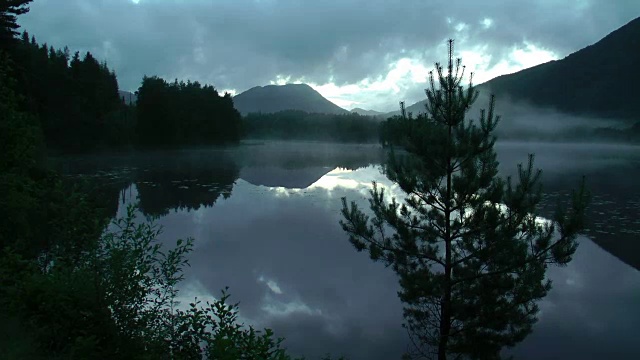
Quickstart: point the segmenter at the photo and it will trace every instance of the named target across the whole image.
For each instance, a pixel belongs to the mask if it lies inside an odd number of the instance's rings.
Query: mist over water
[[[173,242],[176,238],[195,237],[195,245],[180,296],[185,302],[219,296],[219,290],[229,285],[233,301],[239,301],[242,318],[249,323],[273,328],[277,335],[286,337],[285,345],[295,353],[316,359],[328,352],[345,355],[352,359],[398,359],[407,346],[407,339],[402,327],[402,306],[396,295],[398,283],[392,270],[370,260],[366,254],[356,252],[339,226],[340,197],[345,196],[365,207],[372,179],[398,194],[399,190],[380,173],[378,165],[384,160],[385,152],[378,145],[345,145],[321,143],[254,142],[231,148],[203,149],[83,157],[62,159],[58,164],[68,175],[81,174],[104,180],[116,215],[138,196],[141,212],[160,216],[159,223],[164,226],[162,241]],[[500,141],[496,146],[502,176],[515,175],[517,163],[526,163],[528,153],[536,153],[535,166],[543,169],[545,201],[542,215],[550,214],[557,199],[566,198],[584,174],[594,198],[589,213],[590,225],[572,262],[565,268],[551,268],[549,272],[554,288],[541,303],[540,320],[531,336],[509,352],[524,360],[563,356],[569,358],[631,357],[637,350],[635,327],[640,319],[640,257],[640,197],[636,182],[640,172],[640,147],[624,145]]]
[[[495,114],[500,116],[501,120],[496,130],[496,135],[500,138],[516,139],[520,141],[555,141],[560,142],[564,141],[579,142],[606,142],[610,140],[593,132],[598,129],[608,128],[619,130],[628,128],[634,123],[627,120],[601,118],[592,116],[569,114],[550,108],[546,108],[534,105],[524,101],[515,100],[508,96],[496,96]],[[468,113],[468,117],[472,119],[479,119],[481,109],[488,109],[491,90],[482,88],[479,92],[478,98]]]

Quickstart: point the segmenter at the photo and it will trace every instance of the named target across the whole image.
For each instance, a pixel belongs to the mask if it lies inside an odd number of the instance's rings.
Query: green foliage
[[[238,304],[228,304],[229,295],[225,289],[219,299],[204,305],[197,299],[185,309],[180,308],[176,300],[179,284],[183,277],[182,271],[187,264],[186,255],[193,249],[192,239],[179,240],[172,249],[164,250],[157,240],[161,230],[152,222],[137,222],[134,207],[129,207],[125,217],[113,221],[110,228],[94,246],[87,246],[79,256],[58,253],[57,257],[42,257],[37,261],[28,260],[7,248],[0,257],[0,304],[5,312],[1,316],[7,320],[0,331],[8,331],[9,324],[20,323],[20,329],[30,335],[5,349],[5,354],[18,354],[45,355],[49,358],[77,358],[202,359],[291,359],[282,346],[283,338],[275,338],[271,330],[260,331],[238,322]]]
[[[431,73],[426,115],[415,118],[405,116],[394,125],[402,132],[393,134],[391,144],[400,145],[403,151],[396,155],[392,147],[385,171],[390,180],[398,184],[406,195],[402,202],[387,199],[384,189],[374,184],[369,203],[373,216],[366,215],[353,201],[350,205],[344,197],[341,226],[350,236],[350,241],[358,251],[367,250],[371,258],[392,267],[399,277],[401,288],[399,295],[404,304],[405,325],[415,346],[409,356],[444,359],[449,355],[478,359],[499,359],[501,349],[521,341],[530,333],[538,312],[536,301],[544,297],[552,286],[544,277],[549,264],[567,265],[577,246],[575,239],[584,226],[584,212],[589,198],[583,186],[576,193],[567,210],[561,206],[552,221],[541,221],[536,214],[541,200],[540,171],[534,170],[532,154],[527,165],[518,167],[518,181],[498,177],[493,131],[500,119],[494,113],[494,98],[490,101],[488,111],[482,110],[478,121],[465,120],[465,114],[478,96],[471,83],[465,91],[461,85],[460,60],[453,62],[453,44],[451,40],[447,73],[436,63],[436,74]]]
[[[15,65],[6,52],[0,50],[0,151],[3,155],[0,159],[0,172],[13,171],[23,172],[28,169],[33,167],[39,156],[41,141],[41,136],[38,122],[34,117],[19,110],[19,98],[14,90],[16,83],[11,74]]]
[[[400,102],[402,113],[402,115],[390,117],[380,124],[379,141],[385,148],[396,146],[400,146],[401,147],[405,145],[406,136],[409,130],[413,127],[422,125],[425,121],[415,121],[411,113],[407,115],[404,108],[404,102]],[[418,118],[424,120],[421,113]]]
[[[14,41],[14,36],[18,34],[16,30],[20,27],[17,23],[17,16],[27,13],[29,11],[28,4],[33,0],[4,0],[0,2],[0,50],[10,43]]]
[[[22,96],[13,100],[20,111],[38,118],[47,147],[61,152],[82,152],[135,146],[152,147],[237,143],[241,135],[241,122],[239,113],[234,109],[232,97],[229,93],[222,96],[211,86],[203,86],[196,82],[175,82],[170,84],[156,77],[149,78],[145,77],[139,90],[137,105],[127,105],[119,95],[116,75],[104,62],[100,62],[88,51],[83,57],[77,52],[71,56],[69,49],[57,50],[45,44],[40,45],[25,31],[19,41],[10,35],[13,45],[8,49],[16,64],[11,70],[11,76],[17,79],[15,90]]]
[[[220,96],[213,86],[207,85],[203,86],[197,82],[177,82],[169,83],[157,77],[145,77],[139,90],[136,111],[137,117],[136,134],[140,145],[150,147],[162,147],[186,145],[200,145],[230,143],[235,143],[239,141],[241,133],[240,114],[234,109],[232,97],[228,94]]]
[[[110,142],[109,137],[118,135],[119,131],[133,128],[128,120],[132,108],[120,106],[115,75],[88,53],[82,61],[77,52],[69,64],[68,52],[40,46],[24,32],[22,41],[10,50],[15,62],[0,48],[0,150],[4,153],[0,163],[0,313],[0,358],[7,359],[291,359],[271,330],[259,331],[238,323],[238,304],[228,305],[228,293],[224,290],[221,298],[203,306],[197,300],[186,310],[180,309],[176,299],[183,269],[188,263],[185,257],[194,247],[191,239],[179,240],[173,249],[164,250],[157,239],[161,229],[152,222],[136,222],[134,207],[129,207],[125,218],[114,220],[108,228],[93,199],[41,165],[42,131],[48,143],[62,150],[87,150]],[[220,98],[212,87],[201,88],[198,83],[181,86],[201,97],[197,101],[209,101],[213,93],[223,105],[218,115],[235,117],[230,126],[204,124],[205,139],[237,139],[239,119],[228,94]],[[0,36],[8,35],[13,40],[16,15],[26,12],[26,1],[10,0],[0,3]],[[121,113],[126,120],[106,125],[105,120],[123,119],[113,111]],[[211,115],[221,108],[204,107]]]
[[[20,108],[40,119],[44,136],[48,147],[65,152],[74,152],[92,150],[122,144],[122,139],[128,138],[123,132],[132,127],[129,123],[134,120],[122,113],[128,108],[123,104],[118,94],[118,85],[115,73],[107,68],[106,63],[101,63],[88,51],[82,58],[77,52],[71,57],[68,49],[57,50],[44,44],[38,45],[34,38],[30,38],[28,33],[24,32],[21,38],[11,50],[11,55],[17,65],[12,72],[17,81],[16,91],[24,97],[20,104]]]
[[[192,248],[192,240],[179,240],[174,248],[164,251],[157,240],[161,230],[151,222],[137,223],[134,208],[130,207],[125,218],[115,220],[106,231],[102,216],[90,198],[75,188],[71,188],[57,175],[42,168],[38,162],[40,124],[31,116],[19,110],[19,100],[13,89],[15,83],[9,75],[11,62],[5,54],[0,52],[0,141],[5,155],[0,163],[0,257],[0,356],[7,359],[76,359],[99,358],[122,359],[199,359],[205,356],[210,359],[290,359],[281,346],[282,339],[274,339],[271,330],[260,331],[237,323],[238,306],[226,304],[228,296],[224,291],[222,298],[203,307],[196,300],[187,311],[179,309],[176,300],[184,266],[188,265],[185,257]]]
[[[77,220],[89,217],[96,213],[88,207],[83,207],[87,200],[65,187],[58,176],[46,170],[41,166],[42,148],[42,138],[39,123],[35,117],[19,110],[19,98],[14,91],[15,81],[9,76],[12,63],[5,53],[0,53],[0,149],[3,155],[0,161],[0,234],[0,247],[11,245],[25,255],[32,256],[45,249],[51,249],[51,244],[62,243],[59,239],[72,237],[75,243],[85,242],[87,238],[95,239],[101,228],[96,222],[90,230],[88,226],[78,226]],[[90,224],[87,220],[81,224]]]
[[[309,113],[297,110],[286,110],[274,113],[251,113],[243,118],[243,125],[246,136],[252,138],[284,139],[289,140],[317,140],[347,142],[377,142],[379,131],[379,121],[371,117],[354,114],[323,114]]]

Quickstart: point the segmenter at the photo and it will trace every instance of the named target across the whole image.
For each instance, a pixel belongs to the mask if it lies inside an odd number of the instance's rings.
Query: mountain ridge
[[[311,113],[344,114],[349,112],[328,100],[310,86],[306,84],[287,84],[285,85],[277,85],[255,86],[233,97],[235,107],[242,115],[259,112],[266,113],[272,113],[285,110],[299,110]]]
[[[128,91],[122,90],[118,90],[118,93],[121,100],[127,105],[135,105],[137,101],[137,96],[135,93]]]
[[[632,86],[624,86],[625,83],[634,84],[640,82],[640,70],[634,69],[634,65],[640,64],[640,16],[624,25],[614,30],[601,39],[558,60],[554,60],[512,73],[499,76],[477,86],[480,93],[489,92],[495,94],[499,99],[507,97],[511,100],[530,103],[535,106],[543,107],[574,115],[634,121],[640,120],[640,89]],[[424,113],[426,100],[421,100],[407,107],[406,111],[415,114]],[[385,117],[401,114],[399,110],[385,114]]]
[[[357,113],[360,115],[369,116],[373,116],[375,117],[384,116],[386,112],[382,112],[373,110],[368,110],[357,107],[350,110],[351,113]]]

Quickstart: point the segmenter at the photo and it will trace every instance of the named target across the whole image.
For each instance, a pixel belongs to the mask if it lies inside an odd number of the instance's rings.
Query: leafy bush
[[[179,309],[176,299],[184,267],[189,265],[186,256],[193,248],[193,239],[178,240],[175,247],[166,251],[157,240],[162,230],[153,221],[139,222],[136,218],[134,206],[130,206],[125,217],[114,220],[95,246],[86,248],[79,257],[75,251],[72,259],[61,253],[54,257],[40,257],[39,261],[27,260],[7,247],[0,258],[0,305],[8,312],[0,317],[6,320],[0,328],[0,333],[10,333],[10,328],[20,323],[19,332],[29,334],[18,341],[8,341],[0,354],[5,358],[41,357],[54,358],[201,359],[262,359],[285,360],[292,358],[282,346],[283,338],[276,338],[271,329],[258,330],[238,322],[239,306],[229,303],[228,289],[223,289],[219,299],[204,303],[196,298],[186,309]]]

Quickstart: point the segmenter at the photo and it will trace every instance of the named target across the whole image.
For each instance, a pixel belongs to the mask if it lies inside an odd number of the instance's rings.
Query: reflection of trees
[[[220,153],[216,157],[200,156],[179,156],[162,160],[162,166],[153,166],[137,171],[135,181],[138,192],[140,210],[147,215],[165,215],[171,210],[195,210],[203,206],[212,206],[221,196],[226,199],[231,195],[234,183],[239,178],[239,170],[236,164]]]
[[[246,146],[230,149],[186,150],[160,151],[132,154],[99,155],[65,159],[54,165],[67,175],[86,180],[89,192],[97,198],[97,206],[105,208],[105,215],[114,216],[124,197],[123,192],[135,182],[138,193],[140,210],[149,215],[165,215],[171,210],[193,210],[203,206],[212,206],[220,197],[229,198],[235,181],[240,177],[240,168],[244,168],[244,174],[249,182],[259,185],[293,187],[306,187],[320,178],[329,171],[337,167],[356,169],[379,163],[383,157],[381,148],[373,145],[342,145],[323,143],[268,143],[256,146]]]
[[[140,154],[105,155],[91,156],[63,160],[60,164],[53,164],[76,183],[81,184],[85,191],[95,199],[96,206],[103,209],[105,216],[114,217],[125,198],[130,198],[123,193],[135,182],[138,192],[140,210],[147,215],[165,215],[172,209],[194,210],[202,206],[212,206],[219,197],[228,198],[239,175],[239,169],[234,160],[230,158],[226,152],[217,150],[182,152],[178,151],[156,152]]]
[[[636,164],[611,164],[607,167],[592,169],[585,172],[588,188],[592,194],[592,200],[587,212],[588,222],[584,233],[599,246],[632,267],[640,270],[640,217],[640,197],[636,177],[632,174],[638,174],[640,167]],[[570,184],[574,183],[580,176],[567,176],[566,172],[545,172],[543,177],[545,197],[544,216],[552,216],[558,198],[565,199],[569,196]]]
[[[379,164],[384,158],[384,152],[372,145],[341,145],[314,143],[268,143],[263,145],[238,147],[229,152],[219,151],[203,151],[151,153],[143,155],[104,156],[84,157],[53,165],[68,175],[86,174],[81,178],[96,201],[97,206],[104,208],[105,215],[114,216],[123,198],[123,191],[135,182],[139,191],[141,208],[148,214],[165,214],[171,209],[196,209],[201,206],[212,206],[221,194],[224,198],[230,196],[234,181],[240,176],[240,167],[256,185],[303,187],[316,181],[327,172],[337,167],[354,170],[372,164]],[[593,193],[593,200],[587,212],[589,219],[586,233],[595,243],[627,264],[640,270],[640,203],[636,175],[640,172],[639,165],[625,159],[624,164],[607,163],[604,168],[572,171],[577,175],[568,176],[564,169],[554,170],[544,166],[543,179],[545,198],[542,216],[553,216],[557,197],[567,196],[582,174],[586,175],[588,188]],[[265,168],[272,169],[268,174],[260,171]]]
[[[115,216],[119,207],[124,204],[125,197],[124,192],[130,188],[131,180],[127,178],[121,179],[112,179],[94,180],[93,183],[92,190],[87,192],[96,198],[96,205],[102,207],[104,215],[110,218]]]
[[[108,170],[97,170],[91,167],[82,167],[81,169],[75,168],[69,169],[65,169],[64,173],[67,177],[67,180],[71,186],[75,186],[81,192],[88,195],[93,205],[101,216],[108,218],[114,217],[117,213],[119,207],[125,199],[124,193],[133,183],[131,170],[126,168],[122,169],[113,168]]]

